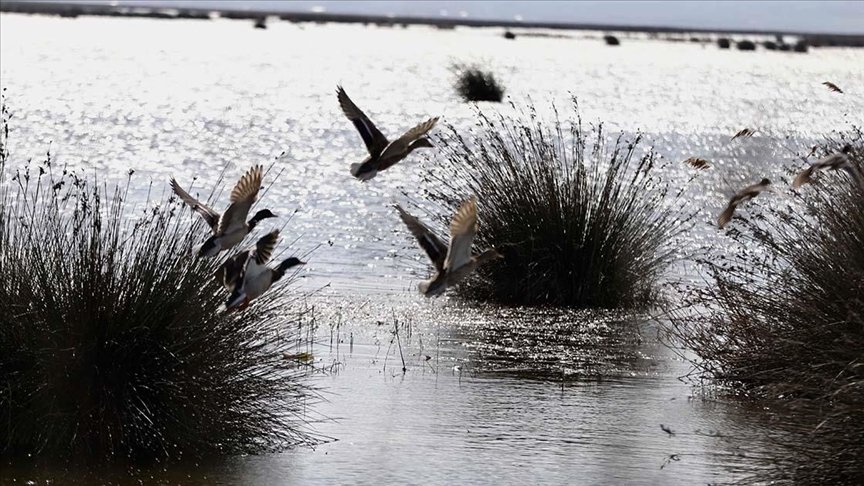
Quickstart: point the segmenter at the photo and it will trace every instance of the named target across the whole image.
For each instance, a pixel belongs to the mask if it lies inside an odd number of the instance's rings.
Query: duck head
[[[269,218],[274,218],[277,216],[268,209],[264,209],[259,211],[249,220],[248,225],[251,231],[255,226],[259,222],[264,219]]]

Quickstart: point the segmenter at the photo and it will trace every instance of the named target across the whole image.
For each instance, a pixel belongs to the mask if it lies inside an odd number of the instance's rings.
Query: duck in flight
[[[395,206],[402,220],[427,254],[435,267],[436,272],[430,279],[419,284],[419,291],[428,297],[442,294],[447,288],[457,285],[481,265],[491,260],[504,258],[496,249],[488,249],[479,255],[471,255],[472,244],[478,229],[476,197],[473,196],[463,202],[454,214],[450,226],[450,242],[449,247],[417,218],[408,213],[399,204]]]
[[[351,174],[362,181],[366,181],[372,178],[379,172],[387,169],[405,158],[417,148],[434,146],[425,135],[436,125],[438,117],[432,118],[410,129],[397,139],[390,141],[382,134],[372,122],[352,101],[342,87],[337,86],[337,95],[340,106],[344,114],[354,125],[360,134],[370,155],[361,163],[352,163],[350,167]]]
[[[275,230],[259,238],[253,251],[246,250],[237,254],[226,260],[215,274],[216,280],[226,288],[231,294],[226,304],[226,310],[241,310],[248,306],[250,302],[264,293],[277,281],[283,277],[287,270],[297,265],[306,264],[295,257],[291,257],[285,260],[274,269],[266,266],[271,257],[278,241],[279,231]]]
[[[848,158],[847,154],[851,152],[851,144],[846,144],[840,152],[829,155],[815,162],[799,173],[793,181],[792,187],[797,189],[803,185],[812,182],[814,174],[818,171],[830,169],[833,170],[843,170],[847,172],[861,184],[864,184],[860,175],[857,169]]]
[[[219,214],[187,193],[177,182],[173,177],[170,181],[172,189],[177,196],[201,216],[210,227],[213,233],[200,248],[198,255],[205,257],[211,257],[240,243],[246,235],[250,233],[261,220],[277,216],[267,209],[259,210],[247,223],[245,219],[256,199],[261,186],[263,167],[259,165],[252,168],[244,174],[234,187],[229,198],[230,203],[223,214]]]
[[[730,200],[727,206],[718,218],[718,226],[722,229],[732,219],[734,212],[738,205],[757,196],[762,192],[770,189],[770,180],[764,177],[759,183],[750,185],[735,194]]]

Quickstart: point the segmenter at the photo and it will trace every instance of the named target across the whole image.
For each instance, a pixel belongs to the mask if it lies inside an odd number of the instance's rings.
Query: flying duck
[[[383,135],[366,115],[355,105],[341,86],[337,86],[337,95],[340,106],[344,114],[354,125],[360,134],[367,148],[369,155],[362,163],[351,163],[350,171],[353,176],[362,181],[366,181],[372,178],[380,171],[385,170],[405,158],[414,150],[421,147],[434,147],[425,135],[436,125],[438,117],[432,118],[410,129],[401,136],[391,142]]]
[[[771,183],[769,179],[763,178],[760,182],[746,187],[733,196],[727,206],[718,218],[718,226],[722,229],[732,218],[734,212],[738,205],[757,196],[762,192],[768,190]]]
[[[271,287],[273,283],[281,279],[289,268],[306,263],[295,257],[288,258],[275,268],[269,268],[266,264],[270,259],[278,241],[279,231],[275,230],[259,238],[253,251],[246,250],[237,254],[226,260],[216,273],[215,277],[231,294],[226,304],[226,310],[240,310],[248,306],[251,301],[260,296]]]
[[[476,197],[472,196],[461,204],[453,216],[450,226],[450,243],[448,247],[426,226],[415,217],[406,212],[401,206],[395,205],[400,217],[429,257],[435,267],[436,272],[430,279],[419,284],[419,291],[427,297],[440,295],[449,287],[455,286],[474,271],[479,266],[490,260],[504,258],[496,249],[488,249],[479,255],[471,255],[472,243],[478,229]]]
[[[792,184],[792,188],[798,188],[803,185],[812,182],[813,175],[817,171],[826,169],[837,170],[844,170],[857,179],[860,177],[856,169],[847,156],[851,149],[851,145],[846,144],[840,152],[829,155],[815,162],[798,174]]]
[[[252,205],[255,201],[261,186],[263,166],[257,164],[243,175],[231,192],[229,206],[221,216],[212,209],[199,201],[182,189],[173,177],[170,182],[174,193],[202,217],[210,227],[213,234],[201,247],[198,254],[204,257],[211,257],[240,243],[246,235],[252,231],[259,221],[276,216],[269,209],[259,210],[247,223],[246,218]]]

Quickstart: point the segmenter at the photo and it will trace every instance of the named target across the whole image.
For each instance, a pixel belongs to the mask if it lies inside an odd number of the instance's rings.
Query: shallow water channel
[[[310,261],[295,285],[319,311],[307,332],[314,340],[309,377],[323,398],[307,407],[311,430],[323,440],[322,445],[275,454],[231,458],[217,463],[117,471],[58,471],[4,466],[3,481],[103,482],[135,479],[207,484],[702,484],[734,480],[752,472],[757,458],[771,451],[762,438],[771,418],[767,412],[693,388],[684,378],[691,368],[678,353],[658,342],[658,324],[650,319],[609,312],[581,312],[470,306],[453,298],[423,299],[415,286],[427,273],[426,261],[388,204],[401,201],[423,206],[421,168],[434,163],[434,156],[412,158],[365,185],[350,178],[347,167],[365,155],[358,135],[338,110],[334,89],[339,82],[378,125],[394,132],[435,113],[458,129],[469,130],[474,123],[471,108],[456,99],[448,66],[454,61],[483,61],[498,73],[514,103],[530,97],[540,106],[553,99],[561,107],[576,94],[586,122],[605,121],[613,130],[642,131],[666,160],[707,157],[717,169],[697,180],[691,207],[701,212],[688,245],[723,245],[711,222],[732,188],[768,172],[784,177],[784,166],[831,130],[844,130],[864,108],[862,98],[832,94],[819,83],[829,78],[845,88],[864,85],[864,53],[847,49],[815,49],[810,54],[719,51],[716,46],[625,37],[617,48],[604,46],[597,33],[575,33],[565,38],[533,37],[505,40],[497,29],[392,28],[276,23],[263,32],[244,22],[97,18],[65,19],[4,14],[0,18],[0,81],[15,118],[9,145],[17,162],[40,157],[49,149],[58,161],[120,179],[133,167],[142,188],[135,195],[142,204],[151,181],[157,193],[166,190],[168,176],[209,189],[225,166],[231,182],[250,165],[278,160],[263,201],[279,215],[293,215],[283,230],[287,245]],[[731,145],[728,136],[747,126],[759,128],[758,136]]]

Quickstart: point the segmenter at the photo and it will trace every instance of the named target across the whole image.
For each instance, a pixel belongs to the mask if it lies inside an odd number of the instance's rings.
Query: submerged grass
[[[223,258],[199,259],[191,255],[205,232],[199,217],[169,199],[141,210],[126,202],[134,176],[115,188],[59,167],[49,154],[42,163],[12,171],[8,166],[8,114],[4,105],[0,161],[0,455],[8,457],[30,456],[91,463],[120,461],[167,460],[223,454],[256,453],[314,441],[305,424],[304,408],[315,395],[296,368],[282,360],[282,353],[297,344],[302,311],[277,291],[266,294],[245,312],[227,313],[219,311],[227,295],[212,276]]]
[[[683,213],[682,191],[674,190],[658,175],[663,171],[651,149],[640,154],[641,135],[628,142],[621,134],[610,144],[602,125],[588,131],[584,130],[575,99],[571,119],[562,121],[556,109],[550,123],[543,120],[530,103],[526,108],[491,115],[478,110],[478,129],[470,136],[463,136],[452,127],[437,140],[441,155],[428,170],[430,198],[453,207],[469,193],[479,197],[480,227],[475,242],[477,248],[496,247],[506,258],[479,268],[477,276],[462,284],[461,295],[508,304],[549,304],[572,307],[637,308],[653,304],[657,298],[656,285],[667,266],[676,258],[675,239],[690,226],[691,216]]]
[[[474,65],[467,65],[457,64],[452,67],[456,75],[455,88],[460,97],[467,102],[482,101],[501,102],[504,95],[504,88],[491,72],[484,70],[478,66]]]
[[[789,203],[744,222],[740,230],[728,232],[735,251],[710,255],[699,262],[706,273],[705,283],[685,290],[685,305],[671,313],[671,336],[698,355],[694,363],[698,377],[713,379],[745,395],[772,400],[772,406],[796,424],[776,441],[781,452],[772,460],[775,466],[753,479],[798,484],[861,484],[864,480],[864,286],[864,189],[844,172],[821,173],[816,183],[803,186]],[[842,144],[852,142],[851,160],[864,170],[864,139],[857,129],[851,135],[824,145],[824,153],[835,153]]]

